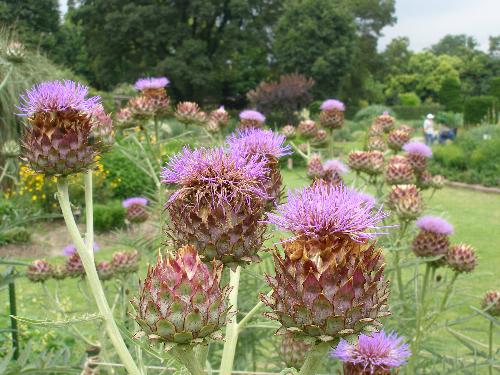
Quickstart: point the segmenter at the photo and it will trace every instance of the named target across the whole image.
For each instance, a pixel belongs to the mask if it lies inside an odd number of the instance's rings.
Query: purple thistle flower
[[[174,201],[178,195],[188,190],[197,191],[197,205],[204,199],[211,200],[210,204],[214,207],[222,202],[229,204],[237,197],[242,195],[246,197],[246,201],[249,205],[252,197],[258,196],[263,199],[268,199],[264,186],[269,170],[265,166],[265,161],[255,156],[245,159],[235,153],[226,153],[224,149],[220,147],[211,149],[201,148],[193,150],[185,147],[182,152],[172,157],[165,168],[161,171],[162,182],[168,184],[176,184],[181,187],[170,197],[169,202]]]
[[[444,219],[436,216],[424,216],[416,221],[416,226],[421,229],[438,234],[449,235],[453,233],[454,229],[452,225]]]
[[[348,172],[349,168],[341,161],[337,159],[332,159],[327,161],[323,164],[323,168],[325,171],[329,171],[336,172],[339,174],[344,174]]]
[[[398,367],[404,364],[406,360],[411,354],[407,344],[402,343],[402,338],[393,333],[387,334],[383,331],[370,335],[361,334],[356,345],[351,344],[342,338],[337,347],[330,353],[331,357],[339,359],[343,362],[357,367],[372,374],[379,373],[378,371],[383,370],[387,371],[391,368]]]
[[[415,154],[423,156],[428,158],[432,157],[432,149],[423,143],[414,141],[411,141],[403,145],[403,150],[410,154]]]
[[[321,104],[320,109],[324,111],[336,109],[341,111],[345,111],[345,107],[344,103],[338,100],[334,99],[327,99]]]
[[[263,114],[255,110],[245,110],[241,112],[240,111],[239,118],[242,120],[250,120],[255,121],[260,123],[264,123],[266,118]]]
[[[21,112],[17,115],[24,116],[31,116],[36,113],[48,112],[78,111],[92,113],[95,107],[100,104],[100,97],[98,96],[87,98],[88,92],[88,87],[70,80],[65,81],[49,81],[34,85],[31,89],[27,90],[25,94],[20,96],[18,110]]]
[[[72,256],[72,255],[77,253],[77,250],[75,245],[73,244],[68,244],[68,245],[64,247],[61,253],[64,256]],[[99,246],[95,241],[93,244],[93,251],[95,252],[99,251],[100,247]]]
[[[245,158],[249,155],[267,156],[271,156],[277,159],[283,156],[291,154],[291,146],[289,145],[284,146],[287,137],[273,131],[254,128],[248,128],[246,129],[240,129],[228,137],[226,141],[227,142],[230,153],[236,153]]]
[[[295,235],[292,239],[303,237],[316,239],[331,236],[338,236],[342,235],[350,237],[354,241],[361,242],[385,233],[370,231],[384,228],[376,225],[389,214],[383,211],[381,206],[375,213],[373,204],[367,201],[366,196],[354,190],[341,185],[333,187],[319,184],[289,193],[287,203],[277,206],[277,214],[269,213],[267,222],[289,231]]]
[[[122,205],[124,208],[128,208],[134,205],[147,206],[149,201],[148,200],[147,198],[141,197],[130,197],[132,198],[128,198],[122,201]]]
[[[376,198],[370,194],[362,192],[358,192],[358,193],[362,200],[364,200],[367,204],[372,206],[373,208],[376,204]]]
[[[166,87],[170,82],[168,78],[164,77],[149,77],[147,78],[143,78],[139,79],[135,82],[134,87],[137,90],[142,91],[150,89],[160,89]]]

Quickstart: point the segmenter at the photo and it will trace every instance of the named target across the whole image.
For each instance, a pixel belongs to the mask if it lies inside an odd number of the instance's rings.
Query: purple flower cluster
[[[341,111],[345,111],[345,107],[344,103],[338,100],[334,99],[327,99],[321,104],[320,109],[324,111],[336,109]]]
[[[336,159],[332,159],[327,161],[323,164],[323,168],[326,172],[327,171],[335,172],[339,174],[343,174],[347,173],[350,169],[341,161]]]
[[[361,368],[366,372],[371,374],[380,373],[379,370],[386,370],[403,365],[411,354],[407,344],[402,344],[402,338],[393,333],[387,334],[383,331],[369,335],[360,334],[357,345],[351,344],[342,338],[336,349],[331,352],[331,356],[340,360],[345,363],[351,364]]]
[[[261,113],[255,110],[245,110],[241,112],[240,111],[239,118],[242,120],[248,120],[255,121],[260,123],[264,123],[266,119],[264,115]]]
[[[265,161],[258,160],[257,155],[246,159],[236,154],[228,153],[221,147],[211,149],[201,148],[193,150],[185,147],[182,152],[172,157],[165,168],[163,168],[161,175],[163,183],[180,185],[181,189],[177,190],[171,197],[169,202],[174,201],[178,195],[187,189],[198,190],[197,201],[209,196],[217,199],[211,204],[216,205],[222,201],[229,203],[239,194],[247,196],[258,196],[264,199],[268,198],[263,185],[267,178],[268,170],[265,166]]]
[[[150,77],[146,78],[142,78],[137,80],[134,85],[135,89],[142,91],[150,89],[160,89],[166,87],[170,82],[168,78],[164,77]]]
[[[376,230],[384,228],[376,225],[389,214],[382,211],[382,206],[378,211],[373,210],[374,206],[371,200],[367,199],[365,194],[361,194],[355,190],[339,185],[334,187],[321,184],[309,187],[289,193],[288,202],[277,207],[277,214],[269,213],[267,222],[275,225],[294,234],[296,238],[300,237],[313,238],[322,238],[330,236],[348,236],[354,241],[362,241],[373,238],[382,233]]]
[[[271,156],[277,159],[283,156],[291,154],[291,147],[288,145],[285,146],[286,137],[273,131],[254,128],[248,128],[238,130],[227,138],[227,142],[230,153],[235,153],[245,157],[248,155]]]
[[[410,154],[416,154],[425,157],[429,158],[432,157],[432,152],[431,148],[424,144],[424,143],[413,141],[407,143],[403,146],[403,150]]]
[[[88,92],[88,87],[70,80],[64,81],[50,81],[41,83],[32,87],[31,89],[27,90],[25,94],[20,96],[20,104],[18,107],[20,116],[31,116],[36,113],[47,112],[80,111],[90,113],[94,111],[96,106],[100,104],[100,97],[98,96],[87,98]]]
[[[64,247],[61,253],[64,256],[72,256],[72,255],[77,253],[77,250],[75,245],[73,244],[68,244],[68,245]],[[100,247],[99,246],[95,241],[93,244],[93,251],[95,252],[99,251]]]
[[[448,222],[442,218],[434,216],[423,216],[416,222],[416,226],[421,229],[438,234],[448,235],[452,234],[454,229],[452,225]]]
[[[132,198],[128,198],[122,201],[122,205],[124,208],[128,208],[134,205],[147,206],[148,204],[148,199],[143,197],[130,197]]]

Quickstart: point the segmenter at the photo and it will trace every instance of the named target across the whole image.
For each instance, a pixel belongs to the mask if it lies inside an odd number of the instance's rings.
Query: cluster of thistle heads
[[[327,99],[321,104],[319,118],[317,122],[308,118],[302,120],[296,127],[290,124],[286,125],[281,129],[281,133],[289,140],[298,140],[304,142],[297,144],[300,151],[306,154],[308,153],[309,146],[320,147],[329,142],[329,131],[341,128],[344,123],[344,118],[345,104],[336,99]]]
[[[42,259],[35,260],[27,267],[26,276],[31,282],[45,282],[50,279],[61,280],[68,278],[83,278],[86,274],[82,261],[76,250],[75,246],[71,244],[63,248],[63,255],[67,256],[66,261],[62,264],[52,264]],[[117,277],[125,276],[138,271],[139,267],[140,255],[138,250],[126,252],[119,251],[113,253],[111,259],[98,262],[95,264],[98,274],[101,281],[107,281]],[[94,245],[94,252],[98,248]]]

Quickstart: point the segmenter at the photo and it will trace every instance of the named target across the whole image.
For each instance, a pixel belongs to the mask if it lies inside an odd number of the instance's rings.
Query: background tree
[[[316,81],[315,91],[317,96],[334,96],[340,94],[342,82],[350,70],[356,38],[355,32],[356,28],[352,15],[329,0],[290,0],[285,2],[283,13],[278,20],[275,30],[275,36],[274,51],[278,67],[282,71],[289,73],[298,72],[312,78]]]
[[[441,86],[439,93],[439,102],[445,106],[446,111],[459,112],[463,112],[463,103],[460,80],[455,77],[449,76],[451,77],[447,77],[442,81]]]

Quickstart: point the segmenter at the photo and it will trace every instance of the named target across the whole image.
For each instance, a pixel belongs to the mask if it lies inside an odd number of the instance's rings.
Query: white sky
[[[382,49],[388,44],[392,38],[399,36],[406,36],[410,38],[410,49],[418,51],[435,44],[440,38],[447,34],[465,34],[474,36],[480,44],[480,49],[488,50],[488,36],[493,35],[500,35],[500,0],[396,0],[396,12],[397,22],[394,26],[383,29],[384,36],[379,40],[379,48]]]
[[[386,27],[383,31],[384,36],[379,41],[379,48],[384,49],[391,39],[398,36],[406,36],[410,38],[410,49],[418,51],[435,44],[440,38],[447,34],[465,34],[474,36],[478,40],[481,49],[488,50],[488,36],[493,35],[500,35],[500,0],[396,0],[396,11],[397,23],[391,27]],[[67,9],[67,0],[59,0],[63,14]]]

